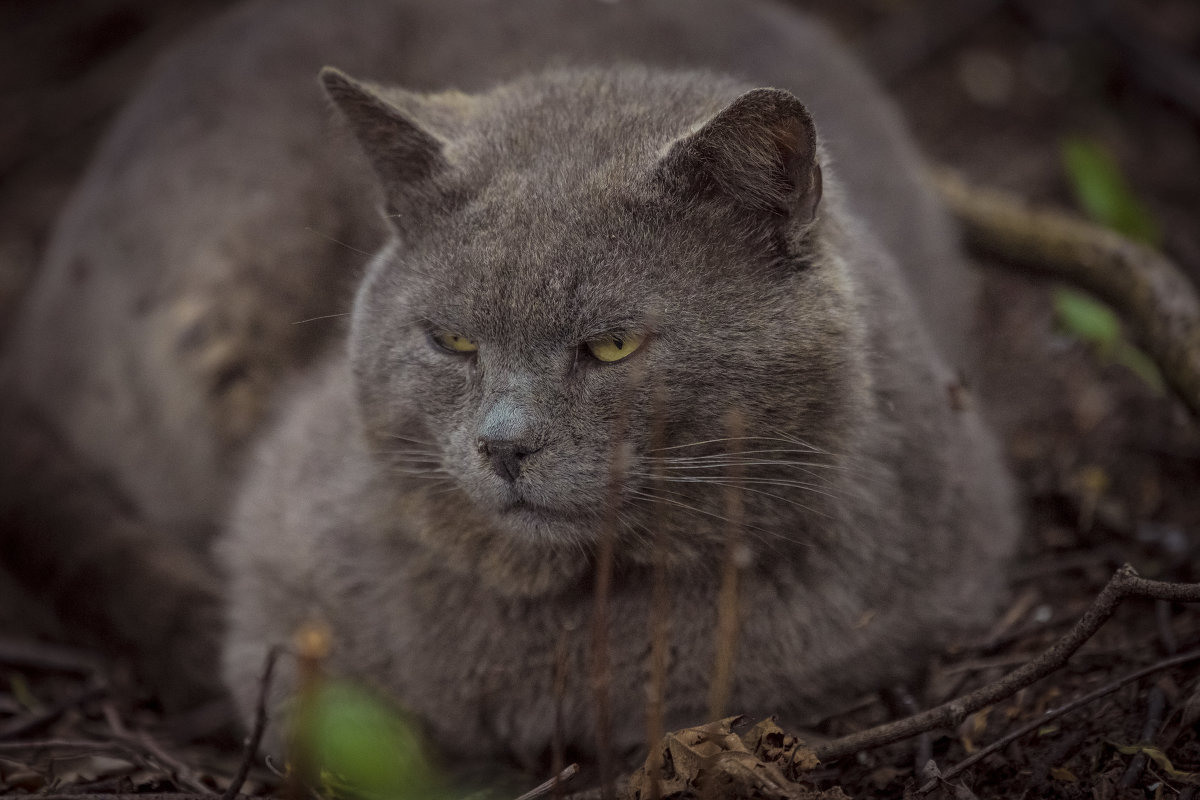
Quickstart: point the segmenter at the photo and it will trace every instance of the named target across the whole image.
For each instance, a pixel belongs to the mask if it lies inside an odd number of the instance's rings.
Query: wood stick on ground
[[[990,754],[1004,748],[1010,743],[1035,731],[1052,721],[1134,682],[1161,671],[1200,659],[1200,649],[1162,660],[1154,664],[1106,684],[1062,706],[1050,710],[977,751],[941,774],[940,780],[949,781]],[[921,786],[917,793],[924,794],[935,789],[939,781],[930,781]]]
[[[275,646],[269,650],[265,660],[256,703],[255,720],[252,732],[246,739],[242,759],[237,772],[222,796],[222,800],[235,800],[243,785],[260,747],[268,719],[268,699],[276,662],[283,651],[283,647]]]
[[[576,775],[579,771],[579,764],[572,763],[548,780],[528,792],[520,796],[515,800],[535,800],[558,790],[561,785]]]
[[[991,704],[1008,697],[1061,667],[1114,614],[1124,598],[1139,597],[1183,603],[1200,603],[1200,583],[1174,583],[1151,580],[1140,577],[1131,566],[1125,565],[1119,569],[1075,625],[1062,637],[1037,657],[1000,679],[964,696],[915,715],[823,743],[814,748],[815,755],[823,762],[908,738],[935,728],[955,728],[969,715]]]
[[[124,744],[134,753],[155,766],[170,774],[175,783],[191,792],[212,798],[218,797],[217,793],[212,791],[196,776],[191,767],[169,753],[152,737],[144,731],[130,731],[120,717],[114,705],[106,702],[103,706],[102,710],[114,742],[120,744]]]
[[[98,673],[100,660],[93,652],[57,645],[0,637],[0,664],[19,669],[31,669],[89,675]]]
[[[1167,705],[1165,692],[1158,686],[1152,686],[1147,695],[1147,715],[1140,739],[1140,744],[1152,744],[1162,725]],[[1130,762],[1119,784],[1120,788],[1132,788],[1140,782],[1149,760],[1145,752],[1135,754]]]
[[[0,741],[15,739],[36,733],[51,725],[69,710],[83,706],[107,696],[109,688],[105,685],[97,685],[90,688],[42,712],[18,718],[0,727]]]
[[[1020,198],[1005,192],[972,186],[951,170],[935,169],[931,178],[942,198],[964,226],[968,244],[981,253],[1015,263],[1078,286],[1111,305],[1129,325],[1134,337],[1155,361],[1166,382],[1195,416],[1200,419],[1200,299],[1196,288],[1172,261],[1157,251],[1067,213],[1046,209],[1033,209]]]
[[[61,749],[87,751],[105,751],[120,750],[125,753],[132,749],[128,744],[109,741],[59,738],[49,739],[0,742],[0,752],[34,751],[48,749]]]

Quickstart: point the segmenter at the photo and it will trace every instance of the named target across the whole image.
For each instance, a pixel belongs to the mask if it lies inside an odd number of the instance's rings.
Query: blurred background
[[[1163,246],[1195,276],[1200,277],[1200,5],[1196,0],[809,0],[795,3],[825,18],[855,47],[900,102],[927,153],[986,182],[1012,188],[1029,197],[1065,205],[1072,200],[1060,166],[1060,143],[1067,136],[1088,135],[1108,149],[1163,231]],[[184,31],[231,3],[227,0],[8,0],[0,5],[0,258],[0,312],[6,311],[36,263],[48,226],[108,121],[160,49]]]
[[[904,110],[920,144],[932,160],[961,170],[978,183],[1003,187],[1041,204],[1076,210],[1160,247],[1200,284],[1200,1],[1191,0],[812,0],[794,3],[826,19],[856,49]],[[988,641],[964,652],[1020,663],[1076,618],[1118,565],[1129,560],[1147,577],[1200,581],[1200,437],[1196,421],[1112,346],[1087,340],[1065,315],[1060,289],[999,264],[984,264],[988,278],[982,320],[995,368],[982,379],[981,395],[1003,395],[1007,382],[1024,388],[1005,411],[1006,445],[1032,512],[1011,609]],[[231,4],[227,0],[7,0],[0,7],[0,338],[36,268],[52,224],[108,123],[160,50],[185,31]],[[1009,723],[1038,714],[1053,698],[1065,698],[1166,652],[1200,643],[1200,612],[1160,607],[1124,610],[1092,644],[1085,665],[1017,698],[1006,712]],[[1126,767],[1104,741],[1137,739],[1143,716],[1141,695],[1133,690],[1073,721],[1070,740],[1040,761],[1032,746],[1028,761],[1009,752],[983,766],[980,774],[1004,781],[1019,773],[1028,796],[1086,796],[1064,776]],[[934,663],[920,705],[944,700],[995,673],[979,668],[968,683]],[[887,752],[865,758],[837,779],[864,789],[905,758]],[[1200,745],[1193,719],[1173,745],[1176,762],[1200,770]],[[1189,695],[1200,718],[1200,684],[1193,675],[1173,689],[1173,709]],[[858,722],[830,722],[827,735]]]

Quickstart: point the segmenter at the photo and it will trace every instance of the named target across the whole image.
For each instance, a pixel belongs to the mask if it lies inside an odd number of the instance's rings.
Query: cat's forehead
[[[466,201],[448,216],[433,219],[425,253],[428,303],[460,325],[474,325],[481,335],[540,330],[549,336],[577,337],[672,314],[721,294],[719,283],[737,272],[727,268],[742,255],[730,251],[734,237],[719,234],[684,201],[666,195],[655,174],[668,145],[738,92],[737,86],[715,87],[698,79],[660,81],[637,70],[610,74],[566,73],[484,97],[487,108],[457,143],[463,150],[453,155]]]
[[[635,324],[661,304],[663,285],[677,268],[666,247],[618,203],[605,205],[598,197],[569,196],[527,186],[527,191],[510,193],[477,203],[455,219],[455,232],[437,248],[435,269],[438,279],[425,296],[446,312],[491,334],[538,329],[552,336],[572,337]],[[675,280],[687,280],[687,275],[675,275]]]

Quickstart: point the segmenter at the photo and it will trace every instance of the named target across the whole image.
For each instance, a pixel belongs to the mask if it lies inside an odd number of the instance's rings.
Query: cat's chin
[[[577,512],[570,512],[541,506],[522,499],[510,503],[493,513],[494,520],[503,531],[524,541],[539,545],[577,545],[594,540],[595,534],[588,517]]]

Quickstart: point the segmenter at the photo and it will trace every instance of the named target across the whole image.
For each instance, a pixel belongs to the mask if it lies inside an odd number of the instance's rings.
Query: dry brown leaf
[[[906,774],[909,771],[892,766],[881,766],[872,771],[867,778],[878,791],[892,784],[899,778]]]
[[[631,777],[628,786],[629,800],[640,800],[654,796],[654,780],[658,781],[658,796],[666,800],[708,796],[732,796],[765,800],[834,800],[844,796],[838,791],[820,793],[793,780],[797,772],[815,767],[818,763],[814,754],[803,746],[799,739],[784,732],[772,719],[762,720],[741,737],[731,730],[741,717],[732,717],[720,721],[667,734],[659,744],[657,755],[661,765],[655,770],[655,758],[648,758],[646,764]]]
[[[1070,769],[1063,767],[1055,767],[1050,770],[1050,775],[1056,780],[1071,783],[1078,783],[1078,778]]]
[[[975,742],[980,737],[987,731],[988,719],[993,706],[988,706],[969,716],[959,727],[959,737],[965,751],[969,754],[973,753],[978,749]]]
[[[763,761],[775,764],[785,770],[786,774],[794,776],[799,772],[815,769],[820,763],[813,751],[803,746],[803,741],[781,729],[771,717],[761,721],[749,730],[742,738],[748,750]]]
[[[1183,771],[1176,769],[1168,757],[1161,749],[1147,745],[1134,745],[1124,746],[1111,743],[1117,751],[1125,755],[1143,754],[1151,760],[1164,772],[1173,779],[1194,783],[1200,780],[1200,773]]]

